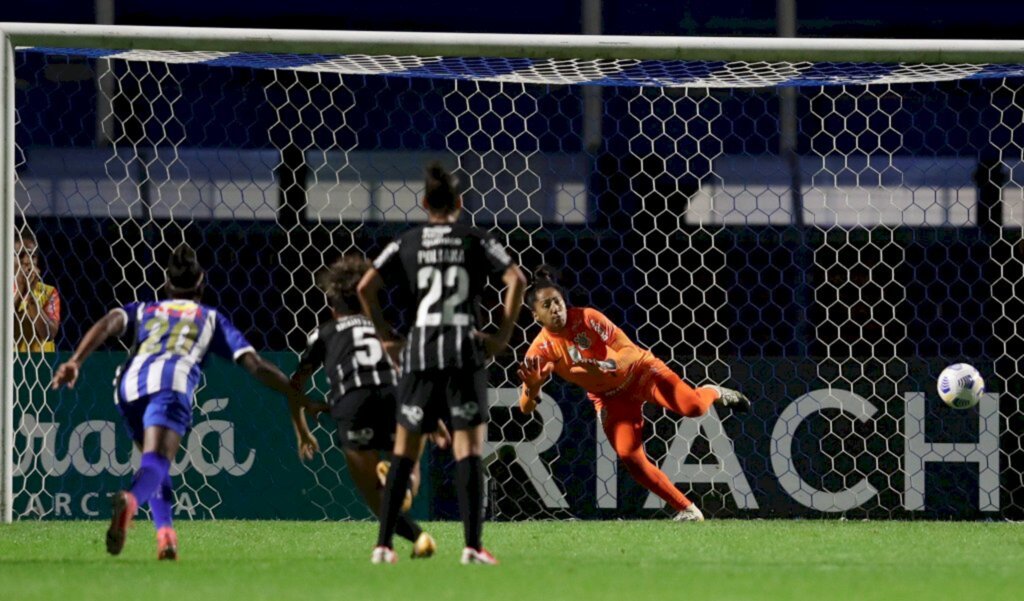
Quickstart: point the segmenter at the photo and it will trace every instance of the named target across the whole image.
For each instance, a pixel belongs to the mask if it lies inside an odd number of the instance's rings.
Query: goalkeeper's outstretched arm
[[[531,413],[539,402],[539,396],[542,385],[549,379],[554,369],[554,364],[538,356],[528,356],[519,367],[518,374],[523,384],[521,396],[519,402],[520,409],[525,413]]]

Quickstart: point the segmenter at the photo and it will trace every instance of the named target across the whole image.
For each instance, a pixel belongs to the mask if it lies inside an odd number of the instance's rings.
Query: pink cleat
[[[157,532],[158,554],[157,556],[158,560],[177,560],[178,556],[178,542],[176,532],[172,527],[167,526],[160,528]]]
[[[464,565],[474,564],[493,565],[497,565],[499,564],[498,560],[485,549],[481,548],[477,550],[470,547],[465,547],[462,553],[461,562]]]
[[[112,518],[106,536],[106,545],[108,553],[112,555],[119,555],[124,547],[127,530],[130,526],[138,508],[138,503],[130,491],[120,491],[111,496]]]

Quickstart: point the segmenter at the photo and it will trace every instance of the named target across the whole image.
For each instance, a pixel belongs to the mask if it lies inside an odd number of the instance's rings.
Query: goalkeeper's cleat
[[[112,555],[119,555],[124,547],[127,530],[130,526],[138,508],[138,502],[130,491],[119,491],[110,497],[112,512],[111,522],[106,535],[106,545],[108,553]]]
[[[161,528],[157,532],[158,554],[158,560],[177,560],[178,556],[178,544],[176,532],[172,527],[166,526]]]
[[[497,565],[499,564],[498,560],[485,549],[481,548],[477,550],[470,547],[465,547],[462,553],[461,560],[461,564],[466,565],[472,564],[493,565]]]
[[[384,546],[376,546],[373,550],[371,556],[371,564],[395,564],[398,560],[397,555],[392,548]]]
[[[692,504],[680,511],[673,517],[673,521],[682,522],[703,522],[704,518],[703,514],[695,504],[691,503]]]
[[[379,486],[382,488],[386,488],[388,475],[391,463],[386,460],[382,460],[377,463],[376,469]],[[400,511],[404,513],[409,511],[412,505],[413,497],[411,489],[407,489]]]
[[[711,385],[707,387],[717,391],[719,395],[714,402],[719,405],[730,409],[737,412],[746,412],[750,410],[751,403],[747,396],[737,390],[715,385]]]
[[[417,539],[414,543],[411,555],[412,559],[429,558],[436,552],[437,546],[435,541],[432,536],[425,532],[421,532]]]

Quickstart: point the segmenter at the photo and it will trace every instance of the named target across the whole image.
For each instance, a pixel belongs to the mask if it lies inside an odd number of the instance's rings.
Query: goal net
[[[514,43],[498,51],[380,53],[381,42],[343,51],[246,50],[240,43],[137,42],[26,43],[21,36],[5,88],[14,102],[14,155],[4,152],[4,173],[13,173],[14,213],[7,249],[31,236],[42,282],[60,293],[60,323],[50,352],[17,347],[39,343],[38,327],[16,306],[6,479],[14,519],[103,516],[103,495],[126,484],[137,461],[112,401],[114,368],[127,356],[124,343],[108,345],[88,361],[75,390],[50,391],[49,380],[92,322],[114,306],[160,295],[165,257],[183,239],[196,247],[209,276],[206,301],[224,311],[256,347],[288,372],[310,332],[328,314],[313,274],[344,252],[376,255],[395,234],[426,218],[419,206],[424,162],[437,158],[458,173],[465,187],[465,220],[494,232],[527,271],[545,262],[562,269],[571,305],[595,307],[694,385],[711,381],[744,390],[754,402],[749,415],[712,411],[701,419],[683,419],[648,404],[644,432],[648,456],[711,517],[1021,517],[1024,512],[1021,340],[1024,201],[1024,68],[1010,60],[959,62],[800,58],[728,52],[615,59],[617,53],[539,56]],[[179,517],[325,519],[370,518],[347,475],[328,420],[316,428],[324,452],[308,464],[298,460],[283,400],[253,384],[240,369],[213,360],[197,395],[193,428],[173,469]],[[491,415],[486,450],[489,513],[496,519],[657,517],[665,514],[664,503],[634,482],[615,457],[582,390],[552,381],[535,415],[518,413],[515,367],[539,327],[525,311],[511,351],[490,365]],[[953,410],[939,402],[933,381],[944,364],[970,362],[984,374],[989,390],[975,409]],[[442,518],[458,515],[447,452],[428,452],[416,516]]]

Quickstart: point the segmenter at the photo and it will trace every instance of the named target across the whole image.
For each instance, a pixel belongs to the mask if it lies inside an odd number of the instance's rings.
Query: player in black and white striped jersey
[[[492,276],[503,274],[514,266],[506,250],[487,231],[464,224],[444,222],[410,230],[388,245],[374,262],[374,266],[385,282],[401,284],[416,302],[415,322],[409,333],[401,358],[402,374],[448,369],[473,369],[485,364],[486,350],[476,329],[480,324],[480,295]]]
[[[382,474],[386,477],[387,463],[381,461],[384,454],[391,452],[396,428],[396,411],[395,388],[398,373],[376,334],[372,322],[361,313],[355,286],[371,265],[363,256],[346,255],[318,275],[318,286],[326,293],[333,317],[310,334],[307,347],[292,378],[292,385],[301,390],[309,379],[321,366],[325,368],[330,387],[328,398],[331,414],[337,425],[337,440],[344,453],[350,474],[371,510],[380,515],[381,490],[378,486]],[[436,548],[435,541],[405,514],[419,486],[418,464],[413,473],[396,526],[399,535],[413,542],[413,557],[429,557]],[[447,433],[442,424],[442,436],[434,440],[445,441]]]
[[[391,546],[402,493],[422,450],[423,435],[432,433],[439,418],[450,417],[453,430],[453,451],[457,467],[456,482],[465,535],[462,563],[497,563],[481,544],[483,517],[483,469],[481,456],[488,417],[486,360],[506,348],[522,303],[526,279],[500,243],[485,230],[456,222],[463,206],[452,177],[437,163],[428,166],[423,204],[428,214],[428,223],[405,232],[386,247],[357,287],[361,301],[382,339],[388,339],[393,333],[384,319],[377,294],[386,285],[397,286],[412,321],[401,357],[403,375],[398,386],[399,412],[392,467],[383,499],[379,538],[370,560],[376,564],[396,561]],[[499,331],[489,334],[482,333],[481,297],[487,283],[500,278],[505,287]]]
[[[332,366],[327,374],[333,395],[340,399],[351,391],[397,385],[397,373],[376,335],[371,321],[362,314],[339,314],[334,306],[336,314],[333,320],[323,325],[309,336],[307,348],[302,361],[317,365]]]

